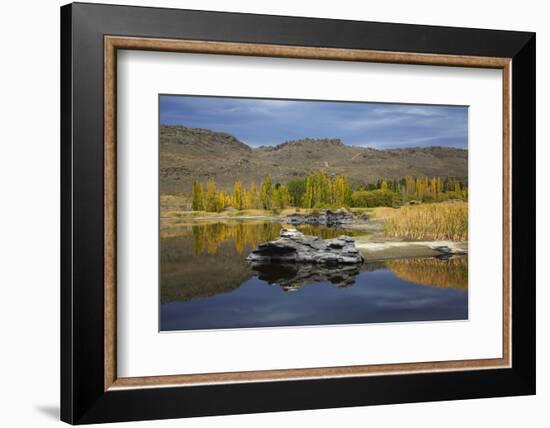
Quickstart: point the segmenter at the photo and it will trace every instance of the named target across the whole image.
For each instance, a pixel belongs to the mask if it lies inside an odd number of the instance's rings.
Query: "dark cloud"
[[[160,96],[160,120],[162,124],[183,125],[189,127],[205,128],[229,133],[251,146],[272,145],[289,140],[305,138],[341,138],[345,144],[381,148],[441,146],[467,148],[468,134],[468,108],[463,106],[449,106],[371,103],[283,100],[164,95]]]

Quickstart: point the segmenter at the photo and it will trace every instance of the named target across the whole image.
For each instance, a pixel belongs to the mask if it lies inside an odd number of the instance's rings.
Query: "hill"
[[[265,174],[271,174],[273,182],[285,183],[294,178],[301,178],[318,169],[323,169],[329,174],[347,176],[351,182],[368,182],[383,178],[390,179],[408,176],[431,176],[450,177],[466,181],[468,169],[468,151],[463,149],[440,147],[389,149],[381,150],[365,147],[344,145],[340,139],[307,139],[285,142],[275,146],[266,146],[251,148],[230,134],[203,129],[161,125],[160,130],[160,184],[161,194],[191,193],[193,180],[205,181],[211,178],[216,180],[219,187],[225,190],[231,189],[235,180],[241,179],[245,183],[252,181],[260,183]]]

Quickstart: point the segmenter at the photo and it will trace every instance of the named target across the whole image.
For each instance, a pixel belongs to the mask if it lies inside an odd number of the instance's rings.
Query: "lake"
[[[161,331],[264,327],[456,320],[466,320],[468,316],[468,266],[467,257],[407,259],[333,268],[304,264],[274,264],[252,267],[244,259],[259,243],[277,238],[283,224],[275,222],[258,220],[227,221],[211,220],[162,220],[160,235],[160,269],[160,327]],[[342,230],[320,226],[297,227],[304,233],[327,239],[344,234]],[[345,231],[347,235],[365,235],[360,231]]]

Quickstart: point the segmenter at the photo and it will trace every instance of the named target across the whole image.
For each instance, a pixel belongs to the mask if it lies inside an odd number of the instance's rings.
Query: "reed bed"
[[[468,239],[468,204],[465,202],[457,202],[453,203],[444,203],[426,204],[402,207],[401,209],[395,210],[385,218],[384,229],[386,236],[403,238],[413,240],[443,240],[464,241]]]

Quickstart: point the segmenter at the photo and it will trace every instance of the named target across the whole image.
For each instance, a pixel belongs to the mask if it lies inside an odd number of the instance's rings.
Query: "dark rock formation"
[[[348,224],[353,222],[353,214],[342,208],[335,211],[327,210],[318,214],[305,214],[295,213],[288,216],[283,220],[291,225],[312,224],[323,224],[329,226],[334,226],[344,224]]]
[[[261,244],[247,257],[247,261],[255,263],[310,263],[335,265],[344,264],[361,264],[364,260],[362,256],[356,248],[354,240],[346,236],[341,236],[337,238],[324,240],[318,237],[306,235],[296,230],[283,228],[280,232],[280,237],[273,241]]]

